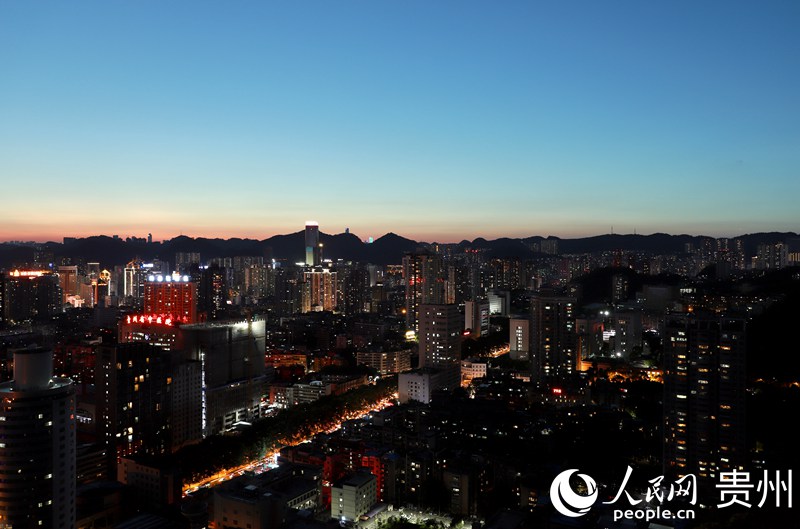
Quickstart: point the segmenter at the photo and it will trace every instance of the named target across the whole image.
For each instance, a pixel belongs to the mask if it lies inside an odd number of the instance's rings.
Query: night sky
[[[567,237],[606,233],[661,232],[729,236],[759,231],[800,231],[800,30],[800,2],[598,2],[342,1],[282,2],[38,2],[4,1],[0,12],[0,240],[51,240],[91,234],[169,238],[177,235],[262,238],[300,230],[307,219],[316,219],[325,233],[352,232],[364,238],[392,231],[411,238],[447,242],[476,237],[551,235]]]

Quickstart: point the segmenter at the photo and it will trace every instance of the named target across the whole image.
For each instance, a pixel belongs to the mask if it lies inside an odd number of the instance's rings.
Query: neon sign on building
[[[179,316],[159,314],[143,314],[139,315],[130,315],[126,316],[126,323],[130,324],[132,323],[156,325],[161,325],[171,327],[178,323],[188,323],[188,318]]]

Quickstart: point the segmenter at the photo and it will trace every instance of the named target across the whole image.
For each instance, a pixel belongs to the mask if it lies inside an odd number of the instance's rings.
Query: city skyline
[[[544,5],[515,2],[491,8],[472,2],[388,4],[220,5],[202,3],[111,5],[87,1],[79,6],[4,4],[0,25],[0,60],[7,80],[0,89],[0,168],[5,206],[0,214],[0,240],[49,240],[100,233],[170,238],[178,236],[262,238],[295,231],[312,217],[331,234],[349,230],[364,238],[393,232],[418,241],[457,242],[467,238],[525,237],[535,234],[575,237],[614,232],[707,234],[720,237],[767,231],[799,231],[793,200],[800,190],[796,124],[800,115],[799,34],[794,30],[800,7],[787,1],[762,7],[739,1],[722,6],[614,4]]]
[[[756,236],[784,235],[788,237],[800,237],[800,231],[791,231],[769,230],[716,235],[701,232],[695,233],[671,233],[660,231],[650,233],[632,232],[621,232],[612,226],[611,231],[590,233],[576,236],[561,236],[544,232],[535,232],[515,237],[501,233],[494,237],[483,237],[473,234],[466,234],[464,238],[451,240],[417,239],[405,235],[398,230],[366,236],[354,232],[348,227],[340,231],[320,229],[319,234],[328,237],[337,237],[351,234],[366,245],[388,236],[394,236],[424,245],[436,244],[451,245],[469,244],[475,242],[494,242],[506,240],[523,241],[527,239],[555,239],[565,241],[579,241],[602,237],[654,237],[663,236],[680,238],[684,237],[695,238],[727,239],[732,240]],[[134,233],[88,233],[84,235],[62,234],[50,238],[26,239],[10,237],[0,240],[0,244],[21,245],[40,244],[64,244],[69,241],[102,238],[115,239],[132,242],[147,242],[151,233],[138,231]],[[290,229],[285,233],[265,233],[260,236],[247,237],[233,236],[225,237],[212,234],[205,236],[195,234],[181,233],[174,236],[160,238],[153,236],[150,242],[159,244],[186,238],[196,241],[240,241],[266,242],[272,239],[305,234],[302,225],[300,229]]]

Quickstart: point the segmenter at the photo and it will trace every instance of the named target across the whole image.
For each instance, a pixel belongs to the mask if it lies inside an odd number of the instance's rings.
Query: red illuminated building
[[[149,275],[145,284],[144,307],[145,315],[159,315],[169,315],[172,322],[189,323],[198,323],[197,310],[197,284],[191,281],[188,276],[180,276],[176,274],[167,276],[157,275]]]

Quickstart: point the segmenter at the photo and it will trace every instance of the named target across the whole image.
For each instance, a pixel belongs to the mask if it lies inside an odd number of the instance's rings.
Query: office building
[[[174,322],[187,323],[194,323],[198,321],[197,306],[197,284],[191,281],[188,275],[181,276],[176,274],[164,275],[149,274],[147,278],[144,291],[144,310],[145,314],[161,315],[165,317],[170,317]]]
[[[305,264],[308,266],[319,266],[321,263],[321,249],[319,239],[319,224],[315,221],[307,221],[305,225]]]
[[[14,354],[14,380],[0,384],[0,506],[0,527],[17,528],[45,527],[59,529],[73,529],[75,524],[76,463],[75,414],[75,390],[71,379],[53,378],[53,359],[51,351],[41,348],[18,349]]]

